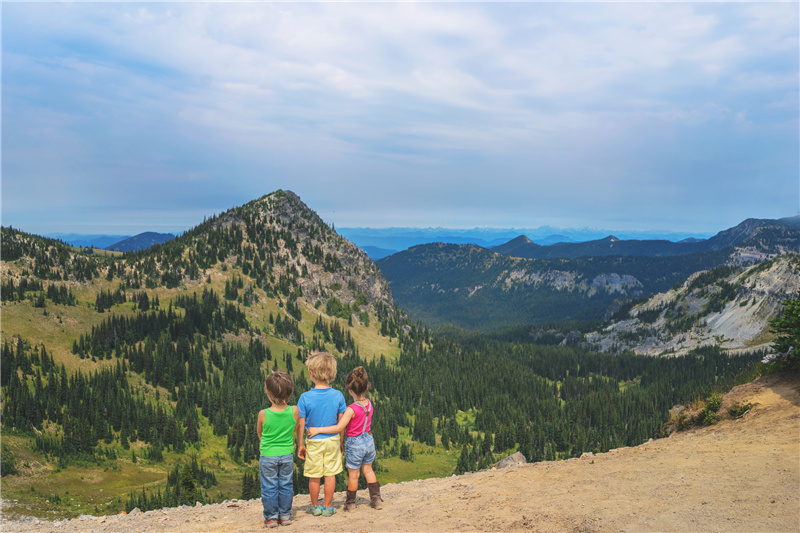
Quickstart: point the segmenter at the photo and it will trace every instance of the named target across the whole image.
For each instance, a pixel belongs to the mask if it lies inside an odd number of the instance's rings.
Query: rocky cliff
[[[792,254],[779,257],[754,266],[737,268],[725,267],[695,273],[684,283],[666,292],[660,293],[631,309],[627,316],[614,322],[604,330],[587,335],[585,340],[603,351],[614,349],[632,349],[638,353],[653,355],[686,353],[693,348],[709,344],[717,344],[726,349],[767,348],[770,340],[769,321],[779,313],[782,300],[800,295],[800,256]]]

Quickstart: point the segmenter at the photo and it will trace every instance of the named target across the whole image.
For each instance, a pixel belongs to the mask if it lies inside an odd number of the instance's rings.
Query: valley
[[[321,349],[337,355],[339,379],[356,366],[366,367],[373,387],[378,480],[388,484],[478,471],[517,451],[534,464],[567,461],[662,438],[673,406],[707,399],[771,370],[759,364],[774,338],[768,327],[785,299],[798,291],[798,256],[784,253],[789,233],[753,223],[755,234],[739,233],[742,243],[773,259],[755,264],[730,259],[745,248],[730,247],[670,257],[586,257],[578,259],[527,259],[500,254],[472,245],[426,244],[373,263],[366,254],[334,231],[292,192],[279,191],[211,218],[174,239],[140,251],[122,253],[76,248],[9,228],[2,229],[2,435],[4,519],[30,515],[49,520],[255,498],[259,487],[251,482],[258,453],[254,435],[256,413],[267,405],[262,380],[272,369],[290,372],[296,384],[292,404],[310,385],[304,361],[308,354]],[[295,461],[294,487],[299,494],[308,491],[300,460]],[[481,331],[447,330],[455,325]]]

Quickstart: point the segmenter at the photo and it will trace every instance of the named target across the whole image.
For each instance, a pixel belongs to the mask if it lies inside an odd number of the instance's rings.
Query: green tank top
[[[264,409],[265,419],[262,427],[261,444],[261,456],[268,457],[277,457],[294,453],[294,446],[293,435],[296,423],[294,417],[294,408],[291,405],[282,411],[276,412],[269,409]]]

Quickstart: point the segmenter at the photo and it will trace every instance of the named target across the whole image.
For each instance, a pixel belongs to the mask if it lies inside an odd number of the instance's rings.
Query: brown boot
[[[350,511],[355,510],[356,507],[355,502],[357,491],[346,490],[346,500],[343,507],[343,511]]]
[[[368,483],[368,488],[370,496],[370,506],[375,509],[381,509],[382,507],[381,501],[383,501],[380,492],[380,483],[376,481],[375,483]]]

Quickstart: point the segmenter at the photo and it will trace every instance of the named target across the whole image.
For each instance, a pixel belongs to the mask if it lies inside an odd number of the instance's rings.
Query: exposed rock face
[[[502,468],[524,464],[527,464],[527,460],[523,454],[519,452],[514,452],[516,453],[510,455],[498,462],[492,465],[494,467],[499,469]]]
[[[767,346],[768,323],[780,310],[782,300],[796,296],[800,290],[800,255],[785,255],[766,263],[741,269],[720,280],[698,287],[695,282],[705,272],[699,272],[689,278],[683,286],[654,296],[631,310],[628,319],[617,321],[603,331],[587,335],[586,340],[602,350],[609,350],[613,347],[632,349],[638,353],[653,355],[668,353],[681,354],[701,345],[714,344],[730,349]]]

